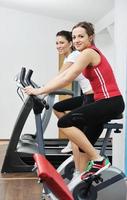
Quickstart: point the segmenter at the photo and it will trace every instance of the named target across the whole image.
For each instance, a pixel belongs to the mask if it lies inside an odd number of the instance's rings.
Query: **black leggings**
[[[53,108],[59,112],[72,111],[70,113],[74,112],[72,110],[80,108],[83,106],[83,107],[90,103],[94,102],[94,98],[93,94],[87,94],[89,95],[84,95],[71,98],[58,102],[59,103],[54,104]],[[94,145],[97,140],[101,134],[103,130],[103,123],[97,124],[99,125],[89,126],[85,126],[84,123],[80,119],[73,117],[74,123],[76,125],[73,125],[83,131],[91,143],[92,144]],[[58,122],[58,127],[61,122],[63,125],[63,116]],[[66,114],[65,117],[65,119],[67,115],[68,117],[68,114]],[[73,126],[71,125],[70,125],[68,126]],[[62,126],[61,124],[60,127]],[[62,123],[61,121],[62,119]],[[70,121],[70,118],[69,119]]]
[[[53,108],[55,108],[53,109],[59,112],[71,111],[75,109],[81,107],[79,106],[85,105],[89,103],[94,102],[94,99],[93,94],[89,94],[87,95],[77,96],[72,98],[66,99],[55,104],[54,104]]]
[[[92,144],[95,144],[96,141],[100,135],[103,129],[103,124],[109,121],[117,116],[123,112],[124,108],[124,102],[122,96],[117,96],[110,98],[101,100],[87,104],[81,106],[73,110],[65,115],[61,118],[60,118],[58,122],[58,126],[59,128],[63,128],[72,127],[72,126],[80,128],[82,131],[83,129],[79,127],[85,127],[85,132],[83,131],[84,132],[86,136]]]

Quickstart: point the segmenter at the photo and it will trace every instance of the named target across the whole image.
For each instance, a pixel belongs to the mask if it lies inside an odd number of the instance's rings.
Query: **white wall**
[[[95,42],[97,46],[97,47],[101,49],[103,53],[106,57],[110,63],[114,70],[115,70],[115,58],[114,60],[115,56],[114,45],[114,41],[111,37],[108,31],[106,30],[108,29],[105,29],[99,33],[97,33],[95,38]]]
[[[70,30],[73,24],[72,22],[41,16],[9,9],[2,7],[0,7],[0,63],[0,89],[1,93],[0,108],[0,121],[1,119],[0,127],[0,139],[6,139],[10,138],[11,133],[17,116],[22,104],[16,93],[16,85],[13,79],[15,75],[19,72],[22,66],[33,69],[34,71],[33,79],[39,83],[40,85],[45,83],[57,72],[58,66],[58,59],[55,44],[55,36],[58,31],[62,29]],[[53,117],[46,133],[47,137],[57,137],[56,117]],[[26,132],[33,132],[34,128],[34,122],[27,120],[29,121],[28,126],[30,129],[27,128]]]
[[[117,77],[119,85],[125,101],[125,104],[127,104],[127,28],[126,24],[127,12],[126,7],[127,9],[127,1],[125,0],[119,1],[121,0],[115,0],[115,45],[115,52],[116,58],[115,56],[116,61]],[[114,165],[119,167],[119,168],[123,169],[127,176],[127,108],[125,107],[123,123],[123,133],[116,138],[115,139],[113,144],[114,148],[113,154],[114,164]]]

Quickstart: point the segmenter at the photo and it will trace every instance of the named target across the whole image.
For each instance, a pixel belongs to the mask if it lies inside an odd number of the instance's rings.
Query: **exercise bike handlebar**
[[[31,77],[33,73],[33,70],[29,69],[28,73],[26,74],[26,78],[25,79],[27,84],[30,85],[32,85],[34,88],[34,85],[32,84]]]
[[[33,75],[33,70],[29,69],[31,70],[28,70],[26,77],[25,79],[26,69],[27,68],[22,67],[20,74],[20,83],[21,83],[23,87],[25,87],[29,85],[30,85],[35,88],[38,87],[35,83],[34,85],[34,83],[31,79],[32,73]],[[47,109],[49,109],[49,106],[46,101],[38,96],[31,95],[33,98],[39,102],[41,101],[42,105]],[[25,81],[26,79],[26,83]]]
[[[27,84],[30,85],[35,88],[39,88],[39,87],[35,82],[31,80],[31,77],[33,73],[33,70],[29,69],[27,75],[26,73],[26,78],[25,79]]]
[[[31,77],[33,73],[33,70],[29,69],[26,75],[26,68],[24,67],[22,67],[20,74],[20,83],[21,83],[23,87],[25,87],[29,85],[30,85],[35,88],[39,88],[39,86],[31,80]],[[49,95],[69,95],[73,96],[74,94],[74,92],[70,90],[66,89],[59,89],[61,90],[57,90],[55,91],[50,93]]]
[[[20,83],[21,83],[23,87],[25,87],[29,85],[30,85],[35,88],[38,88],[39,86],[31,80],[31,77],[33,73],[33,70],[29,69],[26,75],[26,68],[24,67],[22,67],[20,74]]]
[[[26,69],[27,68],[22,67],[20,74],[20,82],[24,88],[25,87],[27,86],[27,85],[24,80],[25,79]]]
[[[25,87],[29,85],[30,85],[35,88],[39,88],[39,86],[31,80],[31,77],[33,73],[33,70],[29,69],[27,73],[27,75],[26,72],[26,68],[22,67],[20,74],[20,83],[21,83],[23,87]],[[66,89],[59,89],[61,90],[57,90],[55,91],[50,93],[52,96],[52,94],[55,95],[69,95],[73,96],[74,94],[74,92],[70,90]],[[26,75],[26,76],[25,78],[25,73]]]

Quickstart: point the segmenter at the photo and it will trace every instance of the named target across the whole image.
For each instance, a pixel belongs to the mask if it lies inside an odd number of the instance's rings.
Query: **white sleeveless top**
[[[84,77],[82,73],[78,75],[75,80],[76,81],[79,83],[81,89],[84,94],[92,89],[92,88],[88,79]],[[76,58],[77,58],[80,53],[79,51],[74,51],[67,57],[65,57],[64,62],[65,63],[70,62],[75,63]]]

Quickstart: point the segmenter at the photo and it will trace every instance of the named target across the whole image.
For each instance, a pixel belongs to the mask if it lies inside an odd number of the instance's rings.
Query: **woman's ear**
[[[94,37],[96,36],[92,35],[90,37],[89,35],[89,40],[90,42],[94,41]]]

